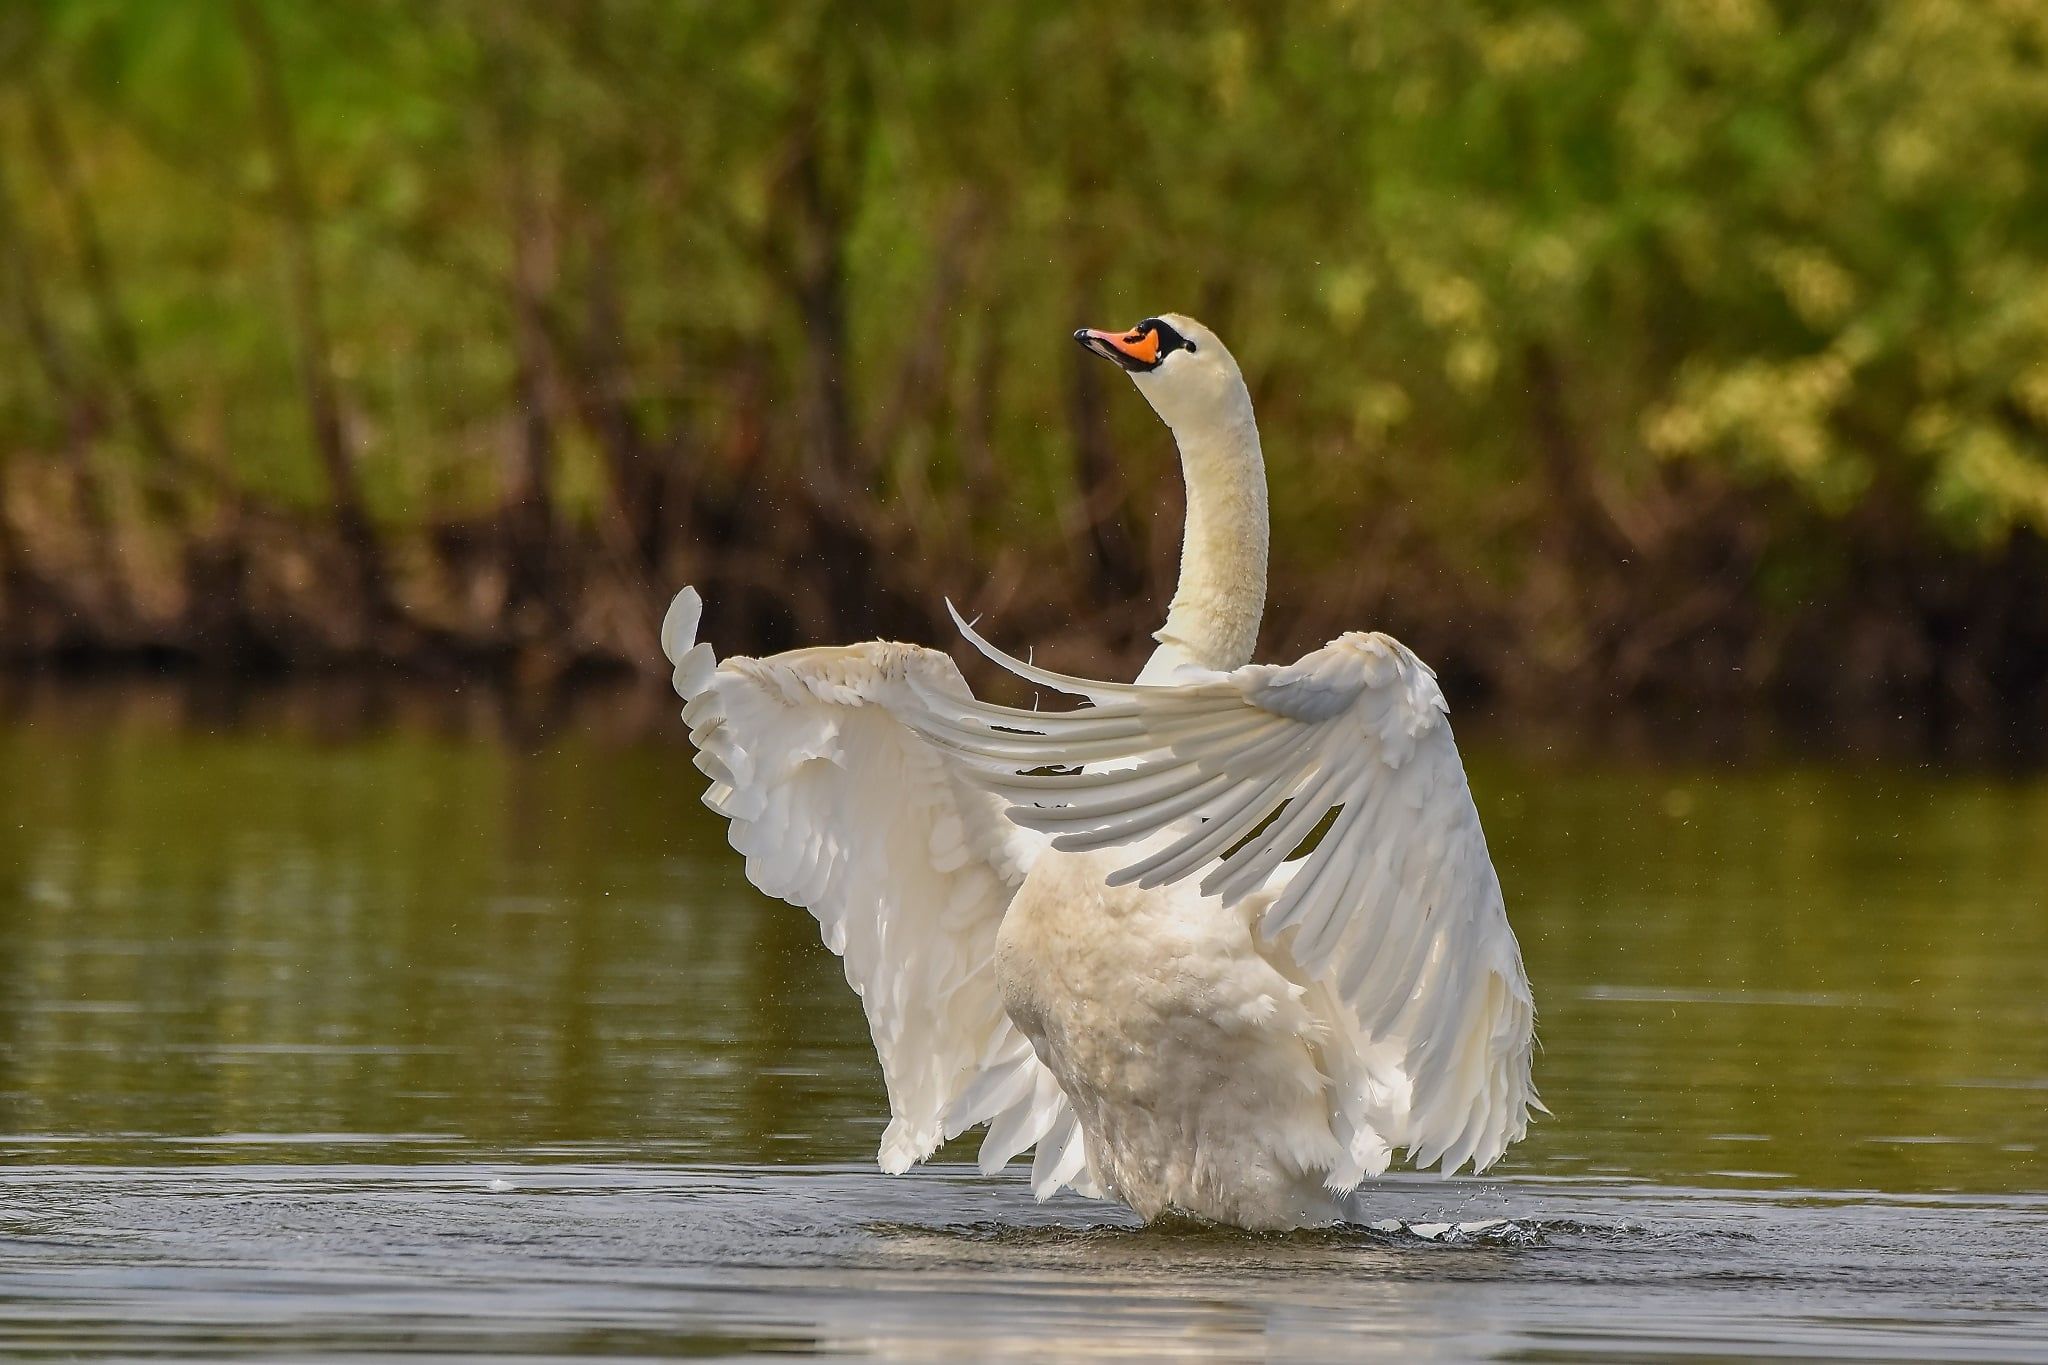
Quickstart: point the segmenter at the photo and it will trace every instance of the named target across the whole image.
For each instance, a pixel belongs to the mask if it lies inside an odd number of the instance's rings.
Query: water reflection
[[[387,711],[367,732],[281,707],[217,727],[150,703],[31,710],[0,735],[0,1134],[15,1159],[240,1161],[277,1134],[299,1155],[346,1152],[370,1161],[509,1149],[731,1163],[866,1160],[881,1130],[880,1084],[856,1005],[804,916],[747,889],[679,742],[627,743],[642,726],[612,716],[524,749],[499,742],[499,723]],[[2036,1190],[2048,1185],[2048,956],[2039,949],[2048,866],[2048,787],[1901,768],[1579,766],[1479,744],[1472,776],[1539,997],[1543,1093],[1558,1117],[1540,1124],[1503,1170],[1746,1187]]]

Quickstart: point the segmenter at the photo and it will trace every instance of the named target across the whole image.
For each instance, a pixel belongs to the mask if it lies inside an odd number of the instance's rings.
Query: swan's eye
[[[1173,351],[1184,350],[1193,353],[1197,349],[1194,343],[1183,336],[1174,328],[1163,320],[1155,318],[1141,324],[1141,329],[1155,335],[1158,340],[1158,356],[1161,361]]]

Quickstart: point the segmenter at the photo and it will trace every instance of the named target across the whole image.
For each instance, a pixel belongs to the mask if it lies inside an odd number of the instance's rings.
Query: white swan
[[[695,638],[701,603],[687,587],[672,604],[662,635],[709,790],[756,887],[812,911],[865,1006],[892,1107],[877,1159],[896,1174],[979,1123],[985,1173],[1036,1146],[1031,1181],[1041,1200],[1063,1187],[1120,1200],[1148,1220],[1168,1210],[1261,1230],[1341,1219],[1349,1193],[1404,1148],[1416,1165],[1484,1169],[1524,1134],[1531,1108],[1532,997],[1433,673],[1393,638],[1350,633],[1287,667],[1249,664],[1264,600],[1268,533],[1264,466],[1249,396],[1234,360],[1206,327],[1166,314],[1123,334],[1078,331],[1076,340],[1126,369],[1177,438],[1189,496],[1179,584],[1154,654],[1133,685],[1076,680],[1008,658],[960,622],[975,648],[1021,678],[1095,703],[1058,714],[978,702],[947,655],[909,644],[876,642],[717,662]]]

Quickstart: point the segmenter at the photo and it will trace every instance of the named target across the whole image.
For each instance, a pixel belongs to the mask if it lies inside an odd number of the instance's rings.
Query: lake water
[[[1022,1180],[943,1163],[891,1180],[871,1166],[884,1103],[859,1008],[802,914],[748,889],[677,734],[649,741],[626,705],[514,745],[471,713],[375,706],[343,723],[322,704],[207,717],[159,696],[43,703],[0,725],[0,1355],[321,1359],[835,1354],[892,1359],[1380,1359],[1793,1358],[2048,1361],[2048,784],[1914,767],[1563,761],[1534,746],[1468,742],[1474,784],[1539,999],[1539,1084],[1555,1112],[1485,1180],[1400,1177],[1367,1188],[1358,1228],[1263,1238],[1180,1225],[1139,1231],[1121,1211],[1068,1196],[1035,1206]]]

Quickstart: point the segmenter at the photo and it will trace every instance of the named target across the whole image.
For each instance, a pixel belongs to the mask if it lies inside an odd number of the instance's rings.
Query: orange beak
[[[1074,339],[1085,348],[1115,362],[1128,371],[1141,372],[1155,368],[1160,358],[1160,337],[1156,330],[1143,328],[1120,334],[1085,328],[1074,332]]]

